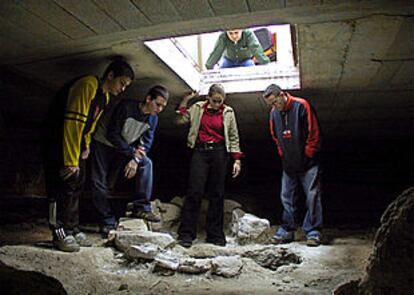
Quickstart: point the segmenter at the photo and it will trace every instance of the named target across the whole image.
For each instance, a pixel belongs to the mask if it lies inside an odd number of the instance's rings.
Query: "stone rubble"
[[[212,259],[212,273],[218,275],[228,278],[234,277],[240,274],[241,270],[243,266],[243,262],[239,256],[231,256],[227,257],[223,256],[219,256]]]
[[[160,215],[162,221],[158,224],[150,223],[139,219],[121,218],[117,230],[112,232],[114,245],[120,251],[124,253],[126,258],[133,261],[139,261],[143,260],[153,264],[153,271],[166,271],[193,274],[209,273],[228,278],[238,276],[243,268],[243,256],[252,259],[263,267],[274,270],[285,264],[282,260],[286,259],[287,263],[300,263],[300,259],[292,258],[296,256],[292,253],[286,253],[286,250],[274,251],[265,249],[263,253],[257,252],[250,252],[240,255],[224,251],[227,247],[218,247],[214,245],[197,243],[190,249],[182,248],[168,231],[174,231],[179,221],[181,208],[184,200],[176,196],[170,203],[165,203],[155,200],[152,204],[155,213]],[[225,200],[225,216],[227,216],[227,222],[226,226],[230,235],[228,246],[235,248],[239,245],[257,243],[266,239],[266,234],[270,228],[269,221],[244,212],[236,201]],[[208,210],[205,202],[202,206],[202,210]]]
[[[133,245],[127,248],[125,251],[126,256],[130,259],[142,259],[153,260],[159,252],[160,248],[156,245],[148,243],[143,243],[145,244],[137,245]]]
[[[264,234],[270,229],[270,225],[269,221],[265,219],[261,219],[251,214],[246,213],[239,218],[237,214],[233,214],[233,223],[234,225],[232,229],[234,230],[233,234],[236,236],[239,244],[244,245],[250,243],[258,243],[263,234]]]

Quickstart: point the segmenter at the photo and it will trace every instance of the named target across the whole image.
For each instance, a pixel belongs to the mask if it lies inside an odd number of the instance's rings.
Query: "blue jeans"
[[[220,65],[220,69],[225,68],[244,67],[246,67],[255,66],[255,65],[252,59],[250,58],[244,60],[240,62],[239,63],[231,60],[225,57],[223,57]]]
[[[108,173],[111,166],[118,155],[115,149],[95,141],[92,142],[91,159],[91,187],[93,202],[101,218],[101,223],[104,225],[116,225],[116,219],[109,202],[107,198],[108,192]],[[135,184],[133,198],[134,207],[138,210],[142,210],[147,212],[151,212],[151,206],[150,199],[152,194],[153,180],[153,173],[152,162],[150,158],[146,157],[140,161],[135,179]],[[120,165],[125,165],[130,159],[123,159],[125,160],[120,162]]]
[[[302,225],[304,232],[308,235],[319,234],[322,227],[323,220],[322,211],[321,196],[320,179],[319,166],[315,165],[304,172],[293,174],[288,174],[283,170],[281,196],[281,201],[283,206],[282,223],[281,227],[287,232],[296,230],[297,224],[296,225],[297,205],[297,193],[298,185],[301,184],[306,196],[306,205],[307,211]]]
[[[153,168],[152,161],[149,157],[145,157],[139,161],[138,167],[137,174],[135,178],[135,193],[133,197],[134,201],[133,201],[135,209],[140,210],[147,212],[151,212],[152,210],[150,201],[152,193],[153,183]]]

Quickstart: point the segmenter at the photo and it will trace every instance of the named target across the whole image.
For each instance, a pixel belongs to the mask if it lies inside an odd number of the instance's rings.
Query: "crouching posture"
[[[180,244],[185,247],[191,247],[193,241],[196,237],[201,200],[205,192],[209,194],[209,206],[207,215],[206,242],[222,246],[227,245],[223,229],[225,177],[229,153],[234,161],[232,173],[233,177],[237,177],[241,170],[241,163],[240,159],[242,155],[239,145],[238,129],[234,112],[232,108],[224,104],[225,94],[223,87],[214,83],[210,88],[206,101],[197,102],[187,109],[187,103],[196,95],[193,93],[184,97],[177,112],[178,118],[178,123],[190,123],[187,145],[193,150],[187,195],[182,209],[181,222],[178,232]]]
[[[117,221],[115,216],[107,199],[108,189],[108,172],[110,167],[120,155],[123,160],[120,164],[124,167],[124,176],[128,179],[135,179],[135,188],[132,205],[133,217],[145,219],[152,222],[160,222],[159,218],[152,213],[150,199],[152,194],[153,180],[153,174],[152,161],[147,155],[151,148],[158,122],[158,114],[165,109],[169,95],[168,90],[161,86],[153,86],[145,97],[144,101],[132,100],[123,100],[116,107],[113,112],[104,118],[98,128],[92,145],[91,166],[91,184],[94,204],[101,217],[100,230],[105,238],[111,229],[114,229]]]

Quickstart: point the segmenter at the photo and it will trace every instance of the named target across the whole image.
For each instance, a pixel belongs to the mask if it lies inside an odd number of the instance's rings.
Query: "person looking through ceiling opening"
[[[221,33],[205,65],[207,69],[213,69],[216,64],[221,60],[219,68],[248,67],[256,65],[255,64],[252,58],[255,56],[259,64],[266,64],[270,62],[270,60],[265,54],[262,47],[254,33],[249,30],[234,29]]]

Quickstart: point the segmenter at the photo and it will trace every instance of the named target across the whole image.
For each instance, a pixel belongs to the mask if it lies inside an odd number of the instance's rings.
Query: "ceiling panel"
[[[414,17],[404,17],[404,20],[400,27],[400,31],[398,33],[395,37],[393,44],[388,53],[386,59],[390,60],[401,59],[401,61],[414,58]]]
[[[175,9],[183,19],[192,19],[210,17],[214,16],[213,12],[208,1],[209,0],[169,0],[174,5]]]
[[[180,16],[176,10],[173,4],[168,0],[163,0],[160,6],[160,2],[151,0],[132,0],[137,7],[139,7],[140,11],[150,20],[152,24],[166,23],[171,22],[178,21],[182,20]]]
[[[374,16],[355,21],[351,24],[352,30],[352,35],[348,45],[344,63],[344,69],[339,88],[363,88],[368,86],[372,78],[379,71],[381,64],[372,60],[383,59],[386,55],[393,42],[396,35],[399,31],[403,19],[399,17],[383,16]]]
[[[246,0],[228,0],[224,1],[220,0],[209,0],[209,2],[215,14],[215,15],[219,16],[224,15],[229,15],[249,12],[248,6]]]
[[[342,65],[344,61],[345,52],[352,33],[352,29],[349,23],[343,22],[336,22],[334,23],[327,23],[307,25],[298,25],[298,31],[299,35],[298,40],[300,57],[299,62],[301,70],[302,87],[309,89],[330,89],[335,88],[340,80],[342,73]]]
[[[26,0],[18,2],[21,7],[30,12],[68,36],[72,39],[78,39],[96,35],[92,30],[83,24],[76,18],[61,7],[57,5],[54,1],[50,0]]]
[[[392,78],[389,83],[393,86],[395,86],[414,89],[414,61],[408,61],[403,63],[402,62],[401,66],[396,73]]]
[[[125,29],[136,29],[142,26],[147,26],[150,24],[150,20],[129,0],[119,0],[115,1],[111,0],[94,0],[95,4],[99,7],[114,19],[118,23]]]
[[[248,5],[251,12],[258,11],[274,9],[281,8],[285,8],[285,1],[283,0],[247,0]]]
[[[98,34],[106,34],[116,32],[123,30],[121,26],[118,23],[99,8],[92,1],[78,0],[55,0],[56,3],[82,22],[86,26],[94,32]]]
[[[17,27],[27,32],[28,34],[33,35],[33,37],[49,43],[52,42],[61,42],[65,41],[70,40],[70,37],[64,33],[49,25],[49,24],[20,6],[16,4],[16,1],[8,0],[2,0],[0,3],[0,9],[3,18],[7,19],[8,22],[13,23]]]
[[[12,42],[22,46],[23,47],[29,47],[31,43],[31,48],[43,46],[47,44],[47,41],[42,39],[38,38],[32,34],[12,23],[0,16],[0,34],[5,40],[9,40]],[[9,48],[8,50],[13,50],[13,48]],[[2,47],[6,45],[2,43]]]
[[[287,8],[299,6],[304,6],[317,5],[321,5],[325,2],[322,0],[285,0],[285,7]]]
[[[374,77],[372,77],[371,84],[377,87],[384,87],[384,85],[392,86],[393,88],[400,87],[405,87],[409,86],[414,87],[413,82],[409,82],[413,74],[408,71],[413,67],[414,55],[414,17],[405,17],[399,29],[399,31],[395,36],[392,44],[387,53],[383,58],[379,58],[375,60],[381,67]],[[403,68],[406,63],[409,68]]]

